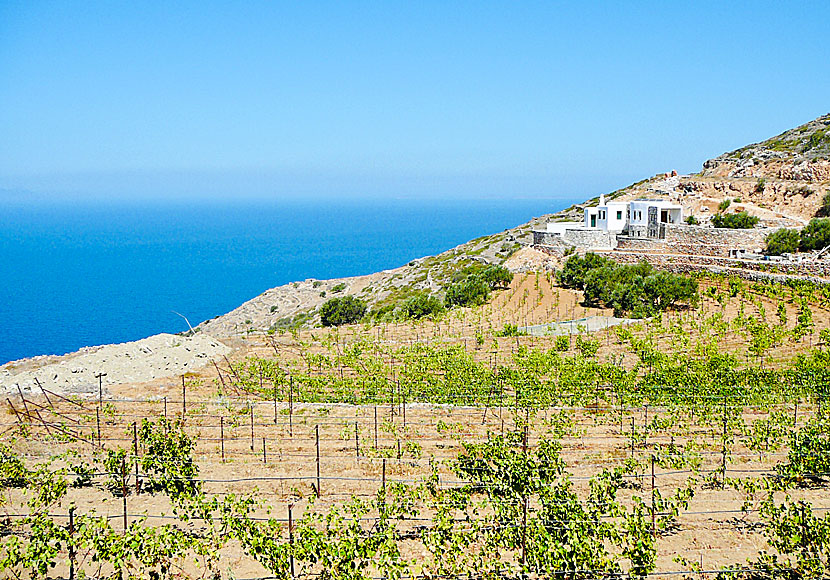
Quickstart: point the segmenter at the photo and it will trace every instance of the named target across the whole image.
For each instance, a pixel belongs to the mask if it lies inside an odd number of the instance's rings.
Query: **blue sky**
[[[173,197],[341,196],[590,197],[664,170],[697,171],[704,159],[775,134],[830,111],[830,3],[824,2],[332,2],[0,2],[0,189],[49,196]]]

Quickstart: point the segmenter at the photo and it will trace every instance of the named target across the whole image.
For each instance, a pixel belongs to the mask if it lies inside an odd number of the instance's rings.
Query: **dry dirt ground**
[[[14,412],[25,413],[17,399],[7,408],[0,437],[33,463],[72,448],[91,458],[100,420],[103,447],[132,447],[131,424],[146,417],[185,415],[187,430],[196,440],[195,456],[208,493],[254,493],[265,500],[275,517],[285,517],[288,503],[295,503],[295,516],[306,508],[316,482],[315,429],[319,425],[322,496],[315,509],[346,501],[351,495],[370,496],[381,486],[382,454],[387,456],[387,481],[415,481],[427,475],[429,458],[445,461],[456,455],[464,442],[483,441],[488,433],[512,428],[516,419],[509,408],[480,409],[409,404],[405,407],[296,404],[289,415],[287,401],[263,401],[241,392],[220,394],[220,373],[230,381],[227,363],[255,356],[298,361],[309,352],[328,354],[357,339],[370,340],[390,349],[422,342],[463,345],[477,360],[506,365],[519,345],[548,349],[553,337],[495,337],[505,323],[524,325],[610,314],[605,310],[582,307],[576,293],[555,287],[547,273],[517,275],[509,289],[497,293],[489,304],[476,309],[460,309],[437,321],[307,330],[270,336],[253,334],[226,341],[233,353],[186,376],[186,399],[183,407],[181,376],[111,385],[100,409],[94,397],[78,403],[30,394],[29,405],[42,405],[41,416],[57,411],[63,424],[82,433],[86,441],[61,440],[61,427],[18,418]],[[708,569],[746,561],[766,545],[756,526],[757,512],[741,513],[742,496],[733,490],[705,489],[698,484],[697,493],[675,529],[659,539],[658,571],[683,570],[673,557],[681,556]],[[578,488],[585,490],[585,478],[630,456],[630,421],[639,429],[660,410],[600,407],[564,411],[575,422],[563,442],[563,456]],[[752,300],[738,296],[722,303],[705,297],[697,309],[667,313],[656,339],[663,349],[678,347],[670,326],[681,325],[695,341],[698,321],[717,312],[729,321],[740,313],[775,315],[778,300],[749,295]],[[121,499],[98,487],[71,491],[62,506],[74,501],[79,514],[97,511],[121,522]],[[785,451],[758,455],[737,444],[730,455],[729,476],[750,477],[770,471]],[[129,518],[146,515],[151,526],[169,522],[170,506],[162,497],[142,494],[128,497]],[[777,365],[818,341],[818,332],[830,325],[827,309],[813,305],[815,332],[800,343],[787,342],[770,353],[767,364]],[[223,553],[222,567],[240,579],[267,575],[265,570],[231,543]],[[716,425],[703,424],[691,426],[705,446],[703,471],[717,469],[722,457]],[[632,364],[612,329],[594,334],[601,344],[597,356],[604,360],[624,354],[619,364]],[[632,452],[645,466],[655,443],[684,442],[685,433],[657,432]],[[657,468],[655,483],[664,494],[684,484],[691,472]],[[546,435],[560,409],[546,409],[531,418],[530,445]],[[830,496],[823,488],[795,492],[794,497],[808,499],[820,515],[830,507]],[[732,330],[719,338],[720,348],[744,354],[748,338]],[[12,516],[26,512],[18,492],[11,491],[1,510]],[[650,495],[650,474],[645,467],[641,487],[631,493]],[[451,486],[457,478],[441,463],[442,484]],[[795,304],[785,304],[790,326],[798,313]],[[749,408],[743,417],[748,423],[764,416]],[[799,407],[799,425],[804,423],[813,409]],[[634,333],[648,333],[646,325],[633,325]],[[418,442],[421,452],[413,452],[406,442]],[[28,424],[26,437],[20,437],[20,422]],[[702,286],[718,285],[725,292],[726,282],[706,282]],[[375,411],[379,415],[377,444],[375,438]],[[418,560],[426,555],[412,552],[405,555]],[[353,439],[357,422],[358,446]]]

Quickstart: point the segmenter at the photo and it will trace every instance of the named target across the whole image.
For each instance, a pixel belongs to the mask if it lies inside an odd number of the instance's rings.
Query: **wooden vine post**
[[[221,460],[223,464],[225,461],[225,457],[224,434],[224,417],[220,415],[220,438],[221,456]]]
[[[316,489],[316,494],[318,498],[321,497],[321,485],[320,462],[320,451],[319,428],[319,423],[315,425],[316,458],[316,480],[317,484]]]
[[[69,580],[75,580],[75,559],[74,530],[74,516],[75,506],[70,506],[69,511],[68,538],[67,545],[68,549],[69,571]]]
[[[254,432],[254,418],[253,405],[249,402],[250,425],[251,431],[251,440],[250,447],[251,451],[254,451],[254,439],[255,435]]]
[[[293,377],[289,377],[289,436],[293,439]]]
[[[140,489],[139,470],[138,459],[139,455],[138,450],[137,427],[137,422],[134,421],[132,425],[133,429],[133,438],[135,461],[135,479],[136,495],[140,494]]]
[[[124,533],[126,535],[128,528],[127,501],[127,470],[124,456],[122,457],[121,464],[121,472],[122,494],[123,517]]]
[[[292,579],[295,577],[295,570],[293,550],[294,540],[293,508],[293,503],[289,501],[288,508],[288,521],[289,541],[289,545],[291,549],[289,553],[290,569]]]
[[[656,491],[655,468],[655,456],[653,453],[651,456],[651,508],[652,530],[652,534],[656,537],[657,530],[656,525]]]

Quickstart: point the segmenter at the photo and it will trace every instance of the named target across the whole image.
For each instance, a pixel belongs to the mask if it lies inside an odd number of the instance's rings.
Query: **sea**
[[[269,288],[309,278],[324,279],[366,274],[403,265],[413,259],[439,253],[471,239],[523,224],[533,217],[562,209],[577,199],[553,198],[440,199],[364,199],[297,201],[41,201],[0,203],[0,363],[41,354],[65,354],[86,346],[132,341],[162,332],[179,333],[200,322],[225,313]]]

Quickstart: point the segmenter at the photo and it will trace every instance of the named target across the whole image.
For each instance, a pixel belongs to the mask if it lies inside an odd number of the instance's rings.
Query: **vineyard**
[[[92,399],[66,397],[46,384],[7,400],[0,457],[0,571],[8,578],[116,578],[357,579],[544,577],[582,578],[711,577],[734,578],[822,578],[830,574],[830,328],[830,293],[810,285],[752,284],[728,278],[702,278],[698,304],[591,333],[525,337],[522,326],[611,314],[608,310],[581,306],[578,293],[557,287],[549,274],[521,275],[483,306],[452,310],[437,319],[272,333],[246,332],[234,339],[235,354],[201,372],[139,385],[113,385]]]

